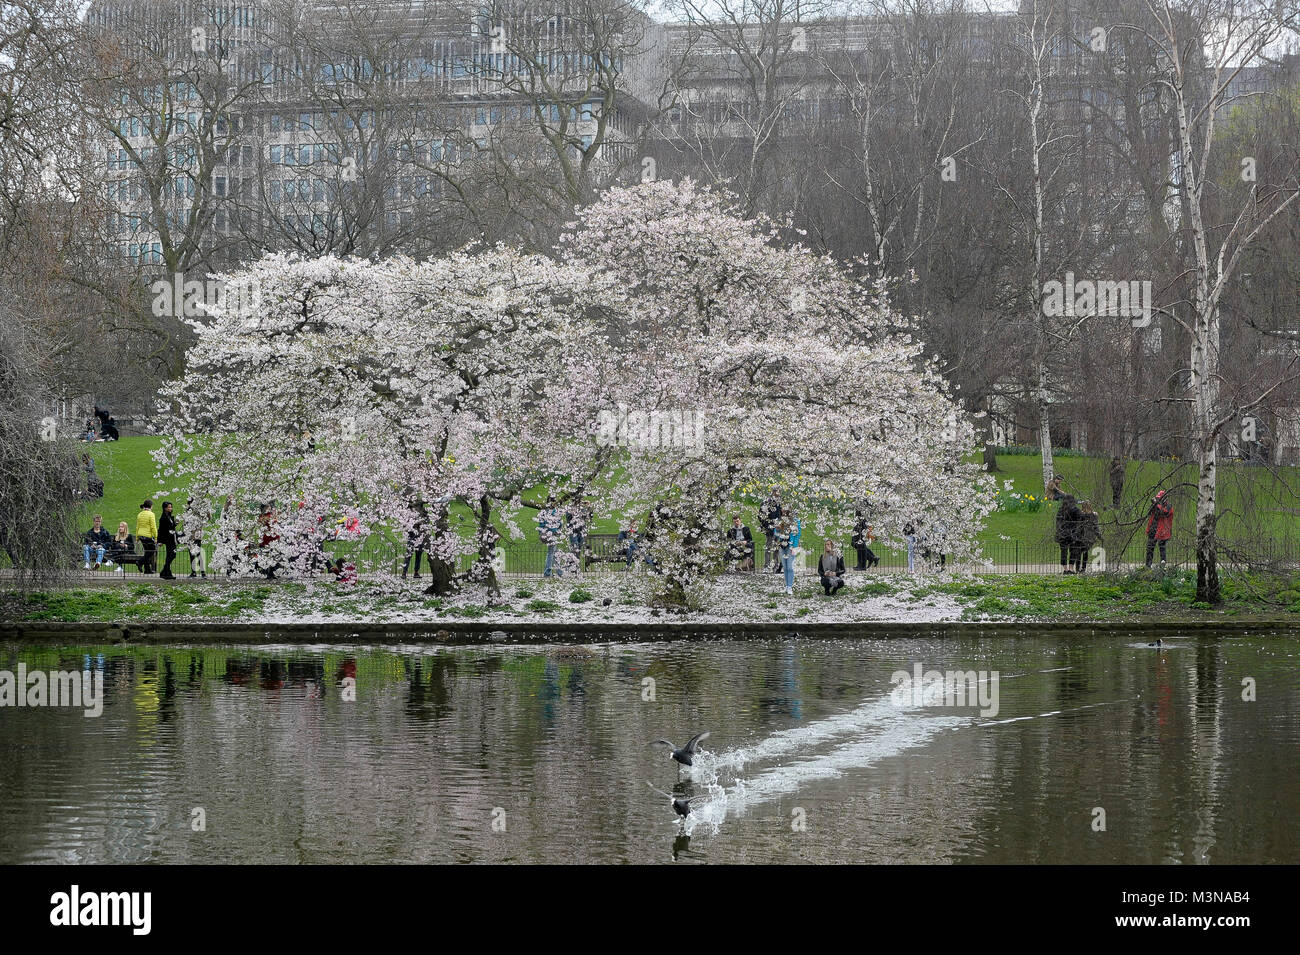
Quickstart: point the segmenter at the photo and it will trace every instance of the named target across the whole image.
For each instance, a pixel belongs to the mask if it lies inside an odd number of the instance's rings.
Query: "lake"
[[[1300,863],[1300,639],[1198,633],[1151,648],[1141,635],[873,638],[867,629],[860,638],[482,647],[90,647],[0,646],[0,671],[103,674],[102,714],[88,717],[79,706],[0,706],[0,863],[702,862],[929,863]],[[702,730],[710,733],[690,768],[672,762],[661,736],[679,746]],[[678,818],[669,795],[690,798],[690,815]]]

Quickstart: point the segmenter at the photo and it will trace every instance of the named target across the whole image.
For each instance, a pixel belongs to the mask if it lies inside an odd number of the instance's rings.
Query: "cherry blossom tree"
[[[786,498],[826,532],[843,532],[853,523],[854,502],[867,501],[879,532],[897,537],[911,519],[946,527],[948,553],[973,553],[975,533],[992,506],[991,486],[969,455],[975,435],[905,319],[891,311],[883,286],[857,279],[846,265],[782,240],[778,223],[736,215],[735,198],[686,181],[679,184],[660,181],[609,191],[587,210],[560,244],[565,256],[595,274],[613,276],[629,296],[606,335],[622,345],[616,358],[621,399],[648,420],[693,421],[688,440],[656,434],[627,440],[624,479],[615,490],[620,506],[653,501],[646,527],[646,555],[664,582],[658,595],[671,605],[690,601],[692,587],[721,569],[724,512],[751,487],[781,480],[794,491]]]
[[[384,262],[268,256],[243,272],[225,277],[224,301],[193,322],[197,336],[184,377],[164,392],[174,425],[156,455],[164,478],[185,478],[207,499],[282,502],[276,521],[310,512],[322,524],[326,500],[336,514],[351,515],[402,540],[424,542],[432,564],[432,592],[447,593],[456,586],[459,555],[476,553],[474,573],[494,588],[495,507],[508,522],[528,487],[596,474],[608,452],[581,438],[593,417],[589,369],[599,369],[602,345],[587,314],[603,286],[578,268],[500,248],[416,263],[402,258]],[[309,573],[318,563],[297,553],[280,562],[288,573]],[[469,534],[452,519],[457,503],[467,509],[475,525]],[[314,535],[297,526],[278,541],[311,541]],[[244,541],[270,536],[247,527]]]
[[[156,455],[164,478],[184,478],[208,501],[237,500],[262,504],[258,526],[225,527],[217,538],[236,551],[256,541],[256,570],[301,576],[318,570],[332,515],[344,515],[410,544],[425,543],[434,563],[432,592],[447,593],[466,577],[497,590],[494,556],[499,537],[520,538],[537,508],[591,501],[600,514],[627,514],[649,506],[644,542],[658,600],[676,608],[699,598],[699,586],[723,569],[721,517],[757,483],[785,481],[804,519],[841,532],[852,522],[852,502],[868,501],[880,532],[898,534],[905,523],[928,516],[948,527],[947,553],[974,551],[974,533],[992,505],[991,488],[969,456],[975,436],[905,320],[892,311],[881,286],[858,280],[849,266],[785,241],[776,223],[737,216],[733,197],[685,181],[610,190],[574,222],[551,258],[502,247],[465,251],[424,262],[269,257],[226,279],[224,299],[197,320],[186,376],[165,392],[174,427]]]

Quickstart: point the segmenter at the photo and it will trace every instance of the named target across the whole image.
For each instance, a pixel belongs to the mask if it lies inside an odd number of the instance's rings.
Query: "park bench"
[[[582,563],[583,569],[587,569],[594,563],[612,563],[616,562],[625,563],[627,556],[625,544],[620,544],[617,539],[617,534],[605,533],[595,533],[587,536],[583,551]]]
[[[138,539],[133,536],[132,543],[134,548],[133,552],[114,556],[109,548],[105,549],[104,563],[101,564],[101,571],[115,569],[106,567],[108,560],[113,560],[115,565],[124,567],[132,565],[139,569],[144,558],[143,548]],[[84,563],[84,542],[76,546],[74,552],[74,567]]]

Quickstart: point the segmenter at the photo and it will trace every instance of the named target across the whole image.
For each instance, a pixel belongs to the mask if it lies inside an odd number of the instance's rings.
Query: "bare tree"
[[[1224,432],[1294,377],[1294,360],[1284,365],[1283,377],[1259,382],[1247,392],[1224,393],[1221,369],[1222,302],[1246,251],[1260,234],[1300,197],[1300,162],[1296,159],[1272,170],[1269,183],[1258,181],[1258,169],[1244,180],[1230,204],[1235,210],[1217,221],[1211,215],[1217,193],[1212,164],[1222,109],[1237,98],[1232,83],[1295,23],[1295,12],[1258,0],[1146,0],[1156,26],[1135,28],[1160,49],[1163,69],[1155,82],[1169,95],[1178,133],[1178,186],[1190,259],[1191,286],[1186,317],[1173,313],[1192,341],[1185,388],[1192,407],[1190,437],[1198,461],[1196,531],[1198,600],[1217,605],[1222,598],[1217,559],[1218,448]],[[1243,172],[1251,168],[1250,157],[1241,157]]]

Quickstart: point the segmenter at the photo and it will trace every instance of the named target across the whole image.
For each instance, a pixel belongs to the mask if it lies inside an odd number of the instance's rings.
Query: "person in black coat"
[[[1090,558],[1091,548],[1101,540],[1099,517],[1088,500],[1080,503],[1080,517],[1077,525],[1076,542],[1077,550],[1073,563],[1076,573],[1082,573],[1086,572]]]
[[[824,547],[824,552],[819,559],[818,568],[820,580],[826,596],[832,596],[844,586],[846,572],[843,557],[836,553],[833,541],[827,540]]]
[[[878,556],[874,554],[869,544],[873,537],[867,518],[862,511],[857,511],[857,520],[852,532],[852,542],[857,554],[857,562],[855,570],[864,571],[878,564],[880,560]]]
[[[168,501],[163,503],[162,514],[158,524],[159,542],[165,549],[165,559],[163,567],[159,574],[160,578],[170,580],[176,578],[171,569],[178,545],[176,521],[173,514],[173,504]]]
[[[1082,514],[1073,495],[1063,495],[1056,517],[1055,539],[1060,549],[1060,562],[1064,573],[1068,574],[1073,573],[1072,563],[1078,543],[1078,526]]]
[[[743,523],[740,515],[733,515],[733,526],[727,530],[727,559],[733,562],[738,570],[750,571],[754,570],[755,547],[751,529]]]
[[[1119,508],[1126,476],[1125,466],[1120,457],[1116,456],[1111,459],[1109,471],[1109,477],[1112,494],[1113,508]]]

